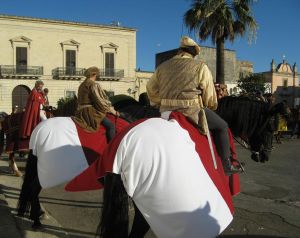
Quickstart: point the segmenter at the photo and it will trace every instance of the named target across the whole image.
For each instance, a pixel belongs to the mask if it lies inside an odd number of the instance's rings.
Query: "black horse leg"
[[[40,221],[40,217],[42,213],[42,212],[39,200],[39,194],[41,191],[41,187],[37,176],[32,185],[32,192],[30,202],[31,200],[31,206],[30,219],[32,219],[34,223],[33,222],[32,228],[37,229],[42,227],[42,225]]]
[[[129,238],[143,238],[149,230],[150,228],[149,224],[147,222],[144,217],[134,203],[135,214],[132,228],[130,233]]]
[[[30,208],[32,189],[32,186],[34,182],[38,177],[37,172],[37,157],[32,154],[32,151],[30,151],[27,162],[26,166],[24,179],[21,190],[18,203],[18,215],[20,216],[24,216],[24,214],[28,212]]]

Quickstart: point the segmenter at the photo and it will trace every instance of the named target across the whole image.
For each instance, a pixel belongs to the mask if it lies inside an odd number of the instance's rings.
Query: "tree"
[[[191,8],[185,13],[184,18],[185,25],[187,26],[190,31],[195,31],[201,40],[205,40],[211,37],[213,44],[216,44],[216,82],[223,84],[225,83],[224,74],[224,49],[225,41],[229,39],[232,43],[237,36],[244,36],[245,32],[249,32],[249,40],[250,42],[256,35],[257,24],[252,15],[251,6],[253,4],[253,0],[192,0]]]
[[[70,116],[74,116],[77,106],[77,98],[75,95],[74,97],[70,97],[60,98],[57,103],[57,110],[56,114],[59,116],[70,117]]]
[[[265,93],[266,89],[266,82],[264,76],[261,74],[250,74],[238,80],[238,85],[237,85],[239,88],[247,93],[252,94],[256,92],[256,91],[260,91],[263,93]]]

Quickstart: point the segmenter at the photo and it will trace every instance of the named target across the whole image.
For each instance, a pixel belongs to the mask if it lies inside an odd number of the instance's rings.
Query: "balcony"
[[[0,68],[0,74],[1,78],[7,78],[26,79],[36,79],[43,75],[43,67],[41,66],[25,66],[5,65],[1,65]]]
[[[66,67],[58,67],[52,70],[52,75],[54,79],[71,80],[79,80],[84,77],[84,73],[85,69],[84,68]]]
[[[52,75],[54,79],[71,80],[79,80],[83,78],[85,69],[85,68],[64,67],[59,67],[52,70]],[[106,81],[118,81],[119,79],[124,77],[124,70],[116,69],[100,69],[100,73],[98,78],[97,79],[97,80]]]
[[[108,69],[100,69],[100,74],[97,80],[108,81],[118,81],[119,79],[124,77],[124,70],[118,69],[112,69],[106,68]]]

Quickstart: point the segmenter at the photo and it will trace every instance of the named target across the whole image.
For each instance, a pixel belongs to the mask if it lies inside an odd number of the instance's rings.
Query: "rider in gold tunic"
[[[198,126],[200,133],[206,135],[209,128],[212,132],[217,150],[222,160],[225,172],[228,175],[241,172],[241,169],[231,164],[230,157],[230,146],[228,134],[228,124],[213,111],[217,108],[217,98],[212,75],[206,64],[195,60],[194,57],[198,55],[200,51],[200,46],[189,37],[185,36],[181,38],[180,47],[176,56],[159,65],[152,77],[147,84],[147,92],[152,105],[159,107],[161,113],[168,111],[178,111],[182,113],[191,120],[194,124]]]

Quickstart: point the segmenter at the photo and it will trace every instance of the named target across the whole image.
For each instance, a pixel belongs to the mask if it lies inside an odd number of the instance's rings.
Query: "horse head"
[[[259,162],[264,162],[268,161],[270,156],[272,144],[272,138],[274,131],[276,131],[278,126],[276,123],[275,117],[278,113],[287,120],[289,120],[291,116],[291,111],[289,107],[285,101],[272,105],[268,103],[264,103],[265,108],[266,108],[262,122],[260,124],[259,128],[257,128],[249,139],[249,144],[251,148],[252,152],[251,157],[254,161]]]
[[[251,158],[257,162],[264,162],[268,160],[270,155],[270,148],[268,147],[269,141],[269,133],[266,129],[269,118],[268,109],[263,101],[258,101],[248,97],[241,97],[229,96],[221,99],[218,106],[217,113],[226,121],[234,136],[238,136],[248,142],[250,148],[249,148],[252,152]]]

